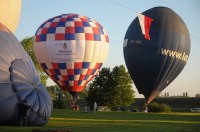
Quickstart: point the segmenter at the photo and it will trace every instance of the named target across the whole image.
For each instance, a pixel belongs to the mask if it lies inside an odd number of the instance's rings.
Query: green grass
[[[200,113],[181,113],[183,112],[175,113],[144,113],[122,112],[112,112],[82,113],[78,111],[75,111],[67,109],[62,110],[54,109],[51,117],[49,121],[45,126],[37,127],[20,127],[0,126],[0,132],[30,132],[34,129],[41,130],[69,130],[75,132],[131,132],[135,131],[142,132],[180,132],[196,132],[200,131]]]

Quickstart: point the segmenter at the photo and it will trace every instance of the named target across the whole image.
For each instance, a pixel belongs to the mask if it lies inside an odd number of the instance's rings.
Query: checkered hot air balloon
[[[62,90],[67,91],[72,95],[76,100],[79,94],[90,80],[92,80],[99,71],[107,56],[109,48],[109,43],[108,36],[105,30],[99,23],[92,19],[78,14],[63,14],[49,19],[41,25],[38,29],[35,34],[34,43],[34,51],[37,59],[39,63],[43,69],[47,74]]]

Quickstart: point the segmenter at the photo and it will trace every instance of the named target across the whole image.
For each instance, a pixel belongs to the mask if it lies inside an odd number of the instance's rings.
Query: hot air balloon
[[[26,115],[27,118],[26,122],[28,126],[43,125],[47,123],[52,111],[52,100],[50,95],[47,91],[45,87],[41,84],[39,76],[37,72],[31,59],[17,39],[11,32],[11,31],[4,26],[4,25],[0,23],[0,109],[1,107],[0,114],[0,125],[24,125],[25,122],[21,122],[24,117],[24,113],[27,112]]]
[[[0,22],[8,28],[13,32],[15,32],[19,21],[21,12],[21,8],[22,0],[0,0]]]
[[[37,59],[39,63],[44,70],[47,74],[62,90],[67,91],[71,94],[74,99],[76,100],[79,94],[90,80],[92,80],[98,72],[106,58],[108,53],[109,47],[109,43],[108,36],[104,28],[96,21],[88,17],[77,14],[63,14],[49,19],[41,25],[38,29],[35,34],[34,45],[34,51]]]
[[[124,40],[124,45],[123,47],[125,63],[130,74],[139,93],[144,95],[147,103],[149,103],[178,76],[183,69],[186,64],[187,63],[190,51],[190,37],[189,32],[185,24],[181,18],[175,12],[168,8],[164,7],[155,7],[144,12],[134,19],[128,28]]]

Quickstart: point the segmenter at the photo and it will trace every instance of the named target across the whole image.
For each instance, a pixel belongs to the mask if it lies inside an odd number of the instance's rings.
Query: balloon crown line
[[[81,14],[73,13],[70,13],[68,14],[65,15],[79,15]]]

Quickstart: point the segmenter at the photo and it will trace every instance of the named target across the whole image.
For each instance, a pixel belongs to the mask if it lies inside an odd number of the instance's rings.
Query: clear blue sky
[[[163,6],[168,7],[175,11],[178,15],[179,14],[186,24],[190,32],[191,36],[191,51],[188,63],[187,64],[182,72],[162,93],[167,92],[171,95],[183,95],[183,92],[188,92],[188,96],[193,96],[197,93],[200,93],[200,28],[200,7],[200,0],[124,0],[126,1],[118,0],[112,0],[123,5],[128,8],[125,8],[114,3],[110,0],[23,0],[22,5],[21,16],[19,24],[16,32],[16,36],[19,40],[19,41],[28,36],[33,36],[40,25],[41,24],[48,19],[57,15],[65,14],[70,13],[76,13],[87,16],[94,19],[100,23],[106,30],[109,36],[110,44],[110,49],[108,57],[106,61],[103,66],[112,68],[117,65],[125,64],[123,54],[123,44],[124,36],[129,25],[136,16],[136,14],[133,10],[138,12],[142,12],[153,7],[158,6]],[[134,85],[134,89],[136,92],[136,97],[144,97],[139,95]],[[199,38],[195,38],[195,36]]]

